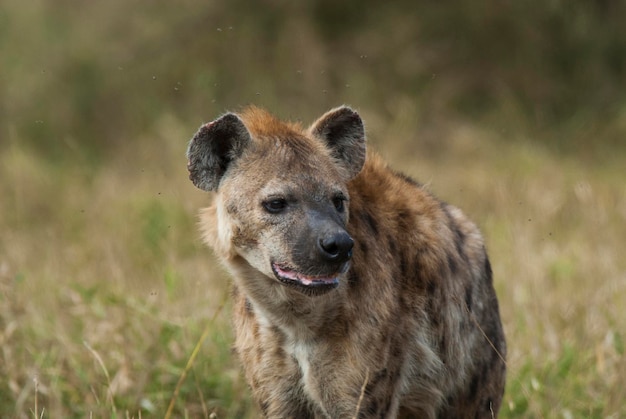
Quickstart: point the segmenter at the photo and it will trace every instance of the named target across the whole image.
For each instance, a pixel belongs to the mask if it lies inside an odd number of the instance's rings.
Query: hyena
[[[459,209],[435,198],[423,185],[389,168],[377,155],[366,151],[364,125],[358,113],[345,106],[329,111],[307,128],[277,119],[265,111],[252,106],[239,114],[229,113],[201,127],[190,142],[187,153],[190,179],[199,189],[216,192],[211,206],[200,213],[203,238],[233,274],[235,349],[243,365],[245,376],[264,418],[488,418],[497,416],[504,390],[506,346],[490,266],[481,234]]]

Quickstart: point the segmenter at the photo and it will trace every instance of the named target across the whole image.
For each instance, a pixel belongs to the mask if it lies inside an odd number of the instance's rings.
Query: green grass
[[[0,402],[0,417],[158,417],[166,411],[196,344],[200,350],[179,389],[173,411],[175,417],[254,417],[255,412],[231,349],[232,334],[229,326],[228,279],[210,252],[200,243],[195,224],[197,209],[208,203],[208,197],[187,181],[183,153],[191,128],[169,119],[166,130],[148,135],[152,148],[146,153],[143,140],[94,170],[76,162],[60,168],[27,151],[15,140],[1,156],[0,169],[0,304]],[[626,275],[623,246],[626,241],[626,195],[621,164],[584,163],[576,158],[562,158],[531,141],[507,143],[492,132],[459,122],[448,131],[446,152],[436,156],[420,153],[420,144],[400,143],[383,147],[385,137],[402,138],[404,124],[390,121],[369,124],[371,143],[397,167],[424,181],[441,197],[462,207],[483,227],[491,255],[509,347],[507,389],[501,417],[626,417],[622,399],[626,382],[625,333]],[[208,327],[208,338],[199,339]]]

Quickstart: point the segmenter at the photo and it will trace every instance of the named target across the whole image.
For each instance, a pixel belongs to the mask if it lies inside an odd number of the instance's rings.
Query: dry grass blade
[[[83,345],[85,346],[95,359],[101,368],[104,373],[105,377],[107,381],[107,397],[111,405],[112,412],[115,413],[117,409],[116,408],[112,392],[111,391],[111,382],[109,373],[100,355],[85,341],[83,341]]]
[[[198,354],[201,346],[206,339],[212,327],[215,320],[223,308],[225,304],[220,304],[211,319],[207,323],[203,332],[196,344],[178,381],[164,417],[164,419],[169,419],[171,416],[182,385]]]
[[[358,418],[361,406],[364,396],[366,387],[369,381],[369,368],[366,372],[366,376],[361,388],[360,395],[357,404],[355,414],[352,419],[356,419]]]

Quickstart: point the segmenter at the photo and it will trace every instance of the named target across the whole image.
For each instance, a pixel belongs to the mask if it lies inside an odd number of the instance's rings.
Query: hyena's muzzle
[[[305,217],[298,221],[299,226],[290,230],[286,238],[291,245],[291,263],[279,261],[272,261],[272,269],[276,277],[284,284],[292,287],[308,295],[319,295],[327,292],[339,286],[340,277],[348,270],[354,244],[354,240],[345,229],[343,220],[334,213],[332,208],[306,211]]]

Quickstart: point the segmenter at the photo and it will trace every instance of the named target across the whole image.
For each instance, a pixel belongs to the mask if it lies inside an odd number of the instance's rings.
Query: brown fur
[[[418,183],[389,169],[376,154],[369,153],[363,164],[364,137],[359,116],[346,107],[331,111],[306,130],[296,124],[283,123],[255,107],[241,114],[233,130],[211,132],[221,121],[205,125],[192,141],[188,154],[191,179],[203,189],[218,190],[212,206],[202,211],[201,224],[204,239],[216,252],[233,274],[235,346],[248,382],[265,418],[295,418],[496,417],[504,389],[506,348],[488,259],[479,229],[456,208],[438,200]],[[314,249],[319,229],[346,230],[354,243],[349,263],[321,263]],[[280,282],[269,261],[275,259],[312,279],[337,276],[338,284],[334,289],[296,289]],[[241,143],[243,151],[222,152],[217,164],[204,157],[215,138]],[[285,198],[287,207],[278,214],[267,214],[267,196]],[[204,183],[204,170],[222,172],[209,183]],[[238,136],[247,129],[239,142],[220,133]],[[346,210],[338,209],[344,197]]]

